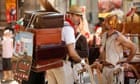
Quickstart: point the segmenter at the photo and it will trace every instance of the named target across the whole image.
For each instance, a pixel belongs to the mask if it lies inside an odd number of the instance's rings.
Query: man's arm
[[[100,61],[105,60],[105,53],[104,48],[105,47],[101,46],[99,51],[100,53],[99,60],[102,60]]]
[[[71,58],[75,61],[77,62],[81,62],[81,58],[80,57],[76,51],[74,47],[74,44],[72,42],[71,44],[67,44],[68,53]]]
[[[130,62],[132,60],[136,53],[136,45],[130,40],[125,37],[126,36],[120,35],[117,40],[119,41],[122,46],[128,48],[130,51],[129,56],[127,58],[126,62]]]
[[[76,62],[81,62],[82,60],[78,54],[77,53],[75,49],[75,37],[73,28],[70,26],[63,26],[65,27],[61,29],[63,29],[62,32],[62,40],[65,41],[67,48],[69,57],[75,61]]]

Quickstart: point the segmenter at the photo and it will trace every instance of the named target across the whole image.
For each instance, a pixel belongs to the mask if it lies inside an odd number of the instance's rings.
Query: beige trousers
[[[124,72],[123,67],[117,66],[115,66],[115,68],[104,67],[103,70],[103,75],[105,79],[105,83],[103,84],[124,84]],[[121,70],[118,75],[114,75],[114,71],[118,68],[122,69]],[[116,79],[117,77],[118,81],[116,83]]]
[[[48,84],[73,84],[74,83],[73,72],[71,67],[71,63],[69,61],[65,61],[62,63],[64,63],[63,67],[61,67],[53,69],[47,70],[47,74]]]

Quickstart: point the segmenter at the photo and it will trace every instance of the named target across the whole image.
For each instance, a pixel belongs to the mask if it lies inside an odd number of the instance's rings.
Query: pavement
[[[1,82],[0,84],[20,84],[18,82],[14,81],[9,81],[5,82]]]

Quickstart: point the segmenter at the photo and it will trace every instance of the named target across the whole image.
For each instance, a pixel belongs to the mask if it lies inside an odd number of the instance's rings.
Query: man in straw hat
[[[85,7],[76,5],[73,5],[71,6],[69,11],[67,11],[67,14],[69,14],[73,16],[74,15],[78,17],[76,22],[75,20],[74,23],[78,25],[79,30],[82,34],[83,35],[88,39],[89,39],[89,35],[90,33],[88,28],[88,24],[86,19],[85,12],[85,10],[86,12]]]
[[[80,6],[74,5],[72,5],[69,10],[70,11],[67,11],[66,17],[66,21],[68,21],[71,26],[75,28],[74,26],[77,25],[81,24],[80,23],[81,18],[82,20],[82,14],[83,14],[81,9]]]
[[[103,57],[102,58],[104,67],[103,70],[103,74],[106,80],[106,83],[103,84],[124,84],[123,68],[124,67],[120,65],[120,63],[124,63],[127,66],[130,61],[131,61],[134,56],[136,52],[136,46],[132,42],[119,32],[116,29],[118,21],[118,19],[117,15],[108,15],[105,19],[103,25],[104,23],[104,26],[107,31],[108,32],[105,32],[102,36],[102,45],[100,50]],[[130,50],[128,57],[123,62],[119,61],[122,60],[124,58],[123,53],[123,49],[124,47]],[[119,72],[116,76],[116,71],[118,71],[119,69]],[[115,81],[116,77],[118,80]],[[106,53],[103,53],[104,52]]]
[[[73,9],[73,7],[69,9],[71,10],[69,11],[68,11],[70,15],[70,17],[66,19],[68,19],[68,23],[67,21],[63,24],[65,25],[63,29],[62,27],[62,42],[63,40],[66,44],[66,46],[68,50],[68,55],[64,60],[63,67],[56,68],[47,70],[47,74],[48,84],[74,84],[73,72],[71,66],[71,62],[69,61],[69,57],[70,58],[75,61],[75,62],[84,64],[84,60],[79,56],[75,49],[75,41],[76,43],[75,37],[74,26],[79,24],[80,21],[79,21],[82,14],[82,13],[79,9],[74,7]]]
[[[79,26],[82,26],[79,24],[83,24],[83,20],[82,22],[80,21],[84,19],[83,16],[83,11],[81,7],[81,6],[74,5],[72,6],[71,6],[70,10],[67,12],[71,18],[69,18],[73,23],[75,31],[76,44],[75,47],[76,50],[80,56],[81,57],[86,60],[88,57],[88,51],[89,53],[88,49],[88,45],[87,40],[85,36],[86,35],[83,35],[82,31],[81,33],[82,27],[80,30]],[[80,76],[78,75],[78,71],[82,69],[82,67],[80,63],[76,63],[72,61],[73,67],[72,66],[74,74],[74,79],[76,83],[77,84],[78,82],[78,84],[82,81],[80,81]],[[83,27],[85,27],[84,25]]]

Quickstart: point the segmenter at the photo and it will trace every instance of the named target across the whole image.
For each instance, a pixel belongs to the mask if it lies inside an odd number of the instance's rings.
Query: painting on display
[[[23,80],[28,80],[31,67],[32,63],[33,46],[33,34],[29,32],[20,32],[16,34],[15,39],[14,55],[12,60],[13,66],[14,79],[20,82]]]

